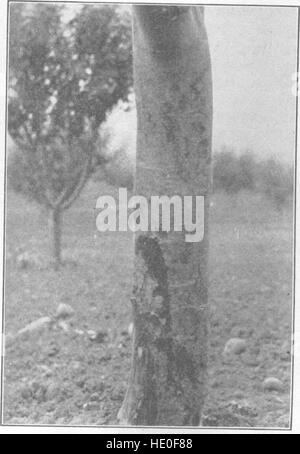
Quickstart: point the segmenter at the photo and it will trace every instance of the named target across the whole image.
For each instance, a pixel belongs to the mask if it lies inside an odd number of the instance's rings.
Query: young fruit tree
[[[121,424],[140,425],[199,425],[205,390],[207,344],[207,327],[206,323],[207,299],[208,215],[209,204],[212,118],[212,88],[210,59],[202,7],[180,6],[140,6],[133,6],[133,42],[134,84],[137,107],[137,162],[135,192],[146,197],[154,195],[204,196],[204,239],[200,242],[189,243],[185,241],[185,232],[137,232],[135,240],[135,271],[132,301],[134,325],[132,364],[128,389],[118,416]]]
[[[118,7],[103,5],[81,7],[73,17],[67,21],[63,6],[51,5],[13,3],[10,7],[10,26],[12,39],[9,50],[9,69],[8,131],[15,145],[8,162],[8,177],[12,188],[48,209],[51,228],[53,259],[54,266],[57,270],[62,262],[61,247],[62,213],[71,206],[80,194],[93,170],[104,162],[99,141],[99,127],[105,121],[107,113],[121,100],[126,100],[132,83],[131,32],[131,21],[125,13],[120,14]]]

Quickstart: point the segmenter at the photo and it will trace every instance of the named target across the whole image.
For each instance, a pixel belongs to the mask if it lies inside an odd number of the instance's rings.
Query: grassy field
[[[56,325],[49,329],[21,336],[7,343],[5,358],[4,413],[5,423],[60,424],[87,425],[117,424],[117,413],[123,398],[130,366],[130,337],[127,330],[130,320],[130,299],[133,264],[133,239],[131,233],[98,233],[95,224],[95,205],[98,195],[116,192],[112,188],[100,183],[91,183],[74,206],[64,216],[64,253],[67,264],[57,273],[49,267],[49,242],[46,216],[35,207],[12,193],[8,194],[6,237],[5,330],[9,337],[37,318],[54,314],[59,302],[70,304],[76,311],[67,332]],[[283,213],[276,212],[266,200],[254,195],[241,194],[233,198],[223,195],[214,195],[211,209],[209,366],[207,396],[203,425],[285,427],[289,425],[292,315],[292,250],[293,246],[292,209],[287,207]],[[247,349],[243,354],[227,357],[222,354],[226,343],[232,336],[246,339]],[[266,377],[277,377],[283,384],[281,391],[265,391],[262,383]],[[17,266],[17,257],[23,250],[34,256],[32,266],[21,268]],[[92,340],[88,333],[89,329],[100,333],[97,339]]]

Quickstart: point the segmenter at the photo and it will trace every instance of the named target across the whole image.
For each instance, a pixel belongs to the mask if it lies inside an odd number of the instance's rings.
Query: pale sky
[[[292,90],[297,62],[297,8],[206,6],[205,11],[205,20],[209,42],[212,63],[214,102],[213,139],[213,149],[218,150],[224,145],[235,148],[238,153],[250,148],[260,158],[265,159],[271,155],[287,162],[294,162],[295,141],[296,99]]]
[[[212,60],[214,95],[214,148],[218,148],[224,144],[240,149],[250,148],[262,157],[273,155],[290,162],[294,159],[295,139],[294,135],[295,125],[295,105],[296,99],[292,92],[293,81],[292,77],[296,71],[297,37],[297,10],[292,8],[244,7],[206,7],[206,24]]]

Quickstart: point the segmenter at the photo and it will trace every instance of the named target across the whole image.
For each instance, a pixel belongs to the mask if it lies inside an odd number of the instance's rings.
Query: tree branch
[[[28,130],[26,123],[23,123],[23,129],[27,138],[28,141],[31,146],[34,147],[35,145],[35,144]]]

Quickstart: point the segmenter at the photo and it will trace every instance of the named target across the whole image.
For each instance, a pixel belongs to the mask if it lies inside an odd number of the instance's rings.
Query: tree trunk
[[[133,30],[134,74],[138,121],[137,144],[137,168],[135,193],[149,198],[153,195],[196,195],[205,197],[205,208],[204,215],[205,229],[204,238],[201,242],[189,243],[185,241],[185,232],[138,232],[135,239],[135,271],[133,297],[134,338],[130,380],[124,402],[118,416],[120,424],[139,425],[199,425],[205,392],[207,345],[207,286],[208,218],[210,182],[212,103],[211,72],[208,46],[204,23],[202,7],[154,6],[134,6]]]
[[[62,232],[61,228],[62,220],[62,212],[59,208],[51,210],[50,215],[50,236],[52,244],[52,254],[53,266],[55,270],[58,270],[62,263],[61,258],[61,236]]]

